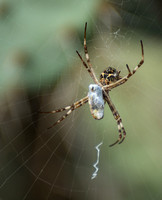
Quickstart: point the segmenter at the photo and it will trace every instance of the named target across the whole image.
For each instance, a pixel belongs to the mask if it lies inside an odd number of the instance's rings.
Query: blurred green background
[[[161,1],[144,0],[140,1],[106,0],[46,0],[0,0],[0,115],[0,200],[28,200],[61,199],[132,200],[158,200],[162,199],[162,158],[161,154],[162,130],[161,112],[162,94],[161,86],[162,60],[161,52],[162,48],[162,5]],[[143,39],[145,58],[145,62],[133,77],[125,84],[111,91],[110,95],[122,118],[127,134],[126,140],[122,144],[109,148],[109,144],[113,143],[118,137],[117,125],[107,105],[105,105],[105,116],[103,120],[97,121],[93,119],[90,113],[88,104],[77,110],[63,122],[51,129],[47,130],[62,114],[50,115],[41,114],[37,111],[49,111],[71,104],[87,95],[89,85],[92,81],[77,55],[77,49],[84,58],[83,41],[84,25],[88,21],[87,37],[88,49],[92,64],[98,77],[103,70],[109,66],[114,67],[121,71],[121,76],[127,74],[126,63],[133,70],[141,58],[140,40]],[[100,161],[98,165],[99,169],[97,177],[92,181],[91,177],[95,170],[93,165],[96,161],[97,152],[95,148],[100,142],[104,142],[100,147]]]

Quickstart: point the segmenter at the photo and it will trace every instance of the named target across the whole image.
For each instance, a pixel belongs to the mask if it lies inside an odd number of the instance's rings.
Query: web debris
[[[102,142],[100,143],[95,147],[97,151],[97,158],[96,162],[93,166],[95,169],[95,171],[92,175],[91,179],[92,179],[96,178],[98,170],[99,170],[99,167],[97,166],[99,162],[100,153],[100,149],[98,148],[104,143]]]

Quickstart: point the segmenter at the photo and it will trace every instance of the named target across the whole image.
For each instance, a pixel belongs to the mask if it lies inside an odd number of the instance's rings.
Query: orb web
[[[103,120],[97,121],[92,118],[87,104],[73,112],[67,119],[51,129],[47,130],[62,114],[47,115],[38,113],[41,110],[48,111],[67,106],[87,95],[89,85],[92,81],[89,75],[75,53],[76,48],[84,58],[83,43],[84,22],[88,20],[81,17],[82,28],[80,37],[70,30],[67,35],[62,31],[65,40],[59,41],[60,49],[54,37],[52,23],[56,16],[51,14],[53,10],[46,7],[39,2],[17,1],[13,2],[9,1],[0,8],[0,15],[4,14],[1,23],[0,39],[1,45],[0,53],[2,63],[1,68],[0,105],[1,109],[0,126],[0,198],[5,199],[101,199],[109,198],[114,199],[158,199],[162,198],[161,187],[161,167],[162,163],[160,158],[161,142],[161,102],[162,98],[161,85],[161,45],[161,28],[157,21],[161,15],[159,8],[153,17],[147,14],[156,6],[151,0],[147,1],[147,7],[145,1],[104,1],[104,5],[99,8],[103,11],[98,14],[98,22],[91,11],[88,15],[93,27],[93,36],[91,36],[92,30],[88,22],[88,37],[87,42],[89,54],[95,73],[99,75],[106,67],[111,66],[121,70],[122,75],[127,74],[126,63],[132,70],[141,59],[140,40],[143,40],[145,55],[145,63],[129,81],[122,86],[111,91],[110,95],[122,118],[124,126],[127,131],[127,137],[123,144],[108,148],[118,135],[116,124],[109,108],[105,104],[105,115]],[[37,22],[40,10],[44,10],[42,16],[40,24],[29,23],[27,27],[31,31],[26,32],[25,26],[26,14],[22,17],[12,18],[15,13],[30,13],[31,20]],[[51,22],[46,27],[44,18],[48,12],[49,10]],[[31,65],[40,67],[28,71],[27,67]],[[88,10],[86,2],[82,2],[84,10]],[[39,63],[34,63],[33,57],[38,57]],[[34,85],[30,91],[26,85]],[[43,6],[34,13],[35,7]],[[57,66],[55,72],[51,71],[53,66]],[[109,12],[104,10],[106,4]],[[119,23],[125,21],[126,26]],[[24,11],[20,9],[23,4]],[[28,9],[24,10],[27,5]],[[21,49],[24,44],[25,48]],[[53,78],[55,76],[60,78]]]

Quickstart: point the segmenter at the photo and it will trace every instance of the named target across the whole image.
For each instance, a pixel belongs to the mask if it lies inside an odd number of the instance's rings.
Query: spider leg
[[[90,61],[90,58],[88,52],[86,38],[87,23],[86,21],[85,25],[84,38],[84,51],[87,63],[88,63],[89,69],[90,69],[93,76],[95,80],[95,83],[99,85],[100,85],[98,79],[97,79],[92,67],[92,65]]]
[[[87,63],[88,63],[88,66],[81,56],[77,50],[76,52],[81,60],[83,64],[89,73],[94,82],[100,86],[101,86],[101,85],[98,80],[93,70],[92,65],[90,62],[90,60],[87,48],[86,41],[86,36],[87,22],[85,24],[84,39],[84,51]]]
[[[112,144],[108,146],[111,147],[118,143],[119,145],[122,138],[122,133],[120,123],[121,122],[117,121],[118,128],[119,136],[117,140],[115,140],[117,141]]]
[[[118,139],[113,144],[109,145],[111,147],[118,143],[119,144],[121,144],[124,140],[126,136],[126,132],[122,123],[121,117],[120,116],[114,105],[111,100],[109,94],[106,92],[104,92],[104,98],[107,102],[110,108],[110,110],[111,110],[114,117],[117,122],[117,124],[119,135]]]
[[[47,128],[49,129],[53,127],[57,124],[61,122],[62,121],[71,114],[74,109],[74,107],[72,108],[64,115],[62,117],[49,127]]]
[[[85,97],[71,105],[72,106],[67,106],[63,108],[58,109],[53,111],[45,112],[47,111],[43,112],[45,111],[41,112],[38,113],[40,113],[51,114],[49,113],[53,114],[59,112],[66,111],[64,110],[69,110],[74,107],[76,107],[76,106],[81,104],[85,101],[88,100],[88,96]]]
[[[120,122],[120,126],[122,129],[123,133],[123,137],[121,141],[118,143],[121,144],[123,142],[126,136],[126,132],[122,123],[122,119]]]
[[[142,40],[140,40],[142,53],[142,58],[138,65],[135,67],[132,73],[134,74],[137,70],[144,62],[144,51],[143,44]]]
[[[87,47],[86,40],[86,33],[87,25],[87,21],[85,24],[84,38],[84,51],[87,62],[90,69],[92,68],[92,63],[91,65],[90,60]]]
[[[49,129],[53,127],[57,124],[58,124],[71,114],[72,112],[73,111],[78,108],[87,103],[88,102],[88,98],[85,97],[84,101],[81,100],[76,103],[78,104],[74,103],[71,107],[70,105],[70,108],[66,114],[64,115],[53,124],[51,124],[53,125],[47,128]]]
[[[92,68],[89,68],[86,63],[81,56],[77,50],[76,51],[76,52],[81,60],[83,64],[87,70],[93,80],[96,84],[100,85],[100,84],[97,79],[96,76],[93,71]]]
[[[117,81],[116,82],[109,85],[104,86],[102,87],[106,90],[110,90],[124,83],[136,72],[139,67],[140,69],[140,67],[144,62],[144,51],[142,39],[140,42],[141,44],[142,58],[138,65],[136,66],[132,72],[131,71],[128,65],[126,63],[126,66],[128,70],[128,75]]]
[[[72,106],[69,106],[62,108],[52,111],[40,111],[39,113],[52,114],[59,112],[60,112],[71,109]]]
[[[119,135],[119,136],[116,142],[108,146],[110,146],[111,147],[118,143],[119,144],[121,144],[124,140],[126,136],[126,132],[123,126],[121,118],[117,120],[118,129]],[[123,131],[123,136],[122,134]]]
[[[77,50],[76,51],[76,52],[78,55],[83,64],[87,70],[94,82],[96,83],[96,81],[92,72],[91,69],[90,70],[86,63],[81,56]]]
[[[126,65],[128,72],[127,78],[128,77],[129,78],[132,74],[130,69],[127,63]]]

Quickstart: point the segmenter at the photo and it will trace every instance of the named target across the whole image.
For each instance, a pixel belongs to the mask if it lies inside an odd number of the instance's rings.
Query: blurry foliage
[[[72,56],[76,55],[75,51],[78,46],[77,37],[78,39],[77,29],[83,30],[85,21],[89,19],[89,13],[94,14],[99,1],[100,0],[85,0],[81,1],[71,0],[66,1],[62,0],[47,0],[49,1],[31,0],[22,1],[20,0],[8,0],[0,2],[0,58],[1,62],[0,69],[0,93],[6,91],[6,89],[20,84],[29,88],[37,89],[49,83],[54,82],[63,69],[69,68],[72,65],[67,62]]]

